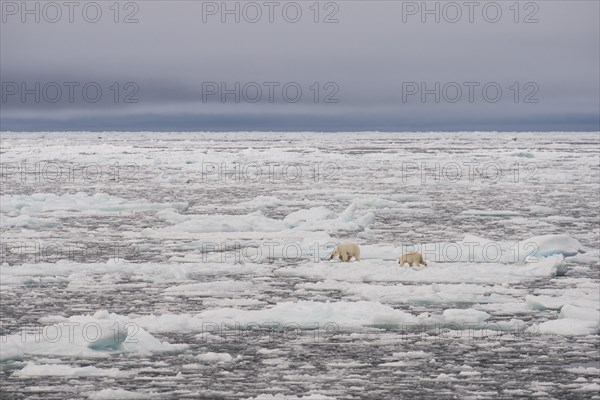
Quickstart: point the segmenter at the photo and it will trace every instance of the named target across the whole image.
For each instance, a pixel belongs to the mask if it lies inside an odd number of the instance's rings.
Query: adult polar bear
[[[358,245],[354,243],[344,243],[335,247],[329,259],[330,261],[337,256],[343,262],[349,262],[352,257],[354,257],[356,261],[360,261],[360,249]]]

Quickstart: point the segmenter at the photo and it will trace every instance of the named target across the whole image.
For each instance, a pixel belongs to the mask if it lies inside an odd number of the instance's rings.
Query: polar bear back
[[[409,252],[405,253],[401,256],[398,259],[398,263],[401,267],[402,266],[408,262],[409,266],[416,265],[420,265],[427,266],[427,263],[425,262],[421,253],[414,251],[413,252]]]
[[[353,257],[354,257],[356,261],[360,261],[360,249],[358,245],[354,243],[348,242],[350,243],[343,243],[337,246],[334,250],[334,255],[338,255],[342,261],[347,262]]]

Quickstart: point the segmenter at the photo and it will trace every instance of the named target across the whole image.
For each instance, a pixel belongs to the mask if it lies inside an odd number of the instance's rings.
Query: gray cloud
[[[2,130],[442,130],[600,130],[600,59],[599,2],[590,1],[553,1],[521,2],[516,24],[513,2],[496,1],[503,14],[496,23],[487,22],[482,13],[483,3],[475,8],[473,24],[468,21],[467,7],[461,6],[463,18],[454,24],[443,20],[456,14],[441,14],[440,24],[429,14],[424,24],[419,14],[403,16],[403,9],[423,2],[345,1],[322,3],[317,24],[312,1],[296,1],[303,12],[299,23],[287,23],[280,12],[285,2],[275,8],[274,23],[268,23],[264,2],[251,3],[262,5],[263,19],[254,23],[232,21],[221,23],[219,15],[209,15],[203,23],[203,8],[222,3],[179,1],[136,1],[138,23],[124,24],[122,19],[135,8],[121,9],[116,24],[110,2],[98,2],[103,14],[97,23],[86,22],[76,8],[72,24],[65,13],[57,23],[35,22],[29,14],[25,23],[7,7],[4,0],[0,40],[0,68],[3,92],[0,126]],[[52,88],[36,103],[34,95],[7,94],[11,82],[31,88],[39,81],[41,88],[53,81],[64,88],[64,82],[77,82],[72,103],[65,91],[59,101],[51,104]],[[206,94],[211,82],[231,88],[240,83],[240,102],[235,102],[234,95]],[[92,82],[103,90],[98,102],[88,102],[79,89]],[[405,95],[412,82],[432,90],[439,81],[439,103],[434,94]],[[426,5],[451,11],[455,3],[429,1]],[[321,23],[337,7],[337,23]],[[294,88],[301,87],[302,97],[295,103]],[[532,12],[538,23],[523,23]],[[459,100],[453,103],[457,86],[463,91]],[[469,102],[469,85],[474,88],[474,98]],[[503,90],[496,103],[495,88]],[[488,84],[488,99],[481,90]],[[257,101],[256,86],[263,91]],[[338,102],[324,102],[327,95]],[[291,93],[281,92],[287,83]],[[495,17],[492,8],[485,18]],[[251,2],[240,2],[240,9]],[[275,88],[271,99],[269,87]],[[34,8],[35,0],[26,3]]]

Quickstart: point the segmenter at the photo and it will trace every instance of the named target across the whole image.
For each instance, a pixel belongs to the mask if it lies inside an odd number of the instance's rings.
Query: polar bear
[[[329,259],[330,261],[337,256],[341,261],[345,262],[349,262],[352,257],[354,257],[356,261],[360,261],[360,250],[358,245],[354,243],[344,243],[335,247]]]
[[[414,251],[410,252],[408,252],[403,254],[403,255],[398,258],[398,263],[401,267],[405,264],[408,263],[410,267],[416,264],[419,265],[427,266],[427,263],[425,262],[421,253]]]

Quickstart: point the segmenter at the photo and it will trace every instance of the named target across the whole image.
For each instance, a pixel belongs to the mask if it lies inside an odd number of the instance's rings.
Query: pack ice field
[[[599,133],[85,133],[6,133],[2,133],[1,156],[1,351],[2,395],[12,399],[398,399],[597,398],[600,389],[599,164]],[[344,262],[333,256],[335,246],[350,242],[360,248],[360,256]],[[408,252],[420,252],[423,263],[399,265],[398,257]]]

